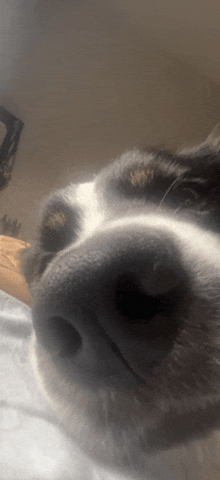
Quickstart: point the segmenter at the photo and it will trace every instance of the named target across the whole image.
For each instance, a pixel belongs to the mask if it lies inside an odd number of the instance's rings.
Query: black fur
[[[24,253],[23,270],[33,296],[33,318],[36,335],[33,340],[33,353],[38,374],[46,393],[69,435],[89,454],[106,466],[115,468],[136,478],[183,479],[176,465],[183,465],[182,471],[189,466],[191,451],[195,446],[205,449],[210,436],[220,423],[220,153],[217,142],[208,140],[200,146],[174,154],[168,151],[137,149],[126,153],[103,170],[94,180],[94,191],[99,213],[103,216],[98,227],[87,236],[83,229],[86,217],[86,206],[80,204],[77,187],[73,185],[52,195],[45,206],[37,242]],[[207,461],[204,453],[202,461],[195,456],[189,479],[206,478],[201,476]]]

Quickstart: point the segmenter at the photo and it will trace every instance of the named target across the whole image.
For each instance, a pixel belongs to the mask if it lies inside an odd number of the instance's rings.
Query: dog
[[[35,243],[23,253],[23,271],[33,297],[33,321],[32,356],[41,386],[67,433],[95,462],[130,479],[208,479],[220,478],[220,447],[218,431],[220,423],[220,150],[218,141],[212,134],[202,145],[172,153],[168,150],[136,148],[123,154],[100,172],[92,181],[80,184],[73,183],[49,196],[42,208],[41,225]]]

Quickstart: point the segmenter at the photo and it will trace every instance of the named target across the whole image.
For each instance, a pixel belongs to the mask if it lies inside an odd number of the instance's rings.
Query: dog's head
[[[33,349],[36,368],[46,394],[51,400],[68,433],[88,452],[104,462],[124,467],[132,466],[133,471],[144,471],[146,454],[163,447],[167,448],[192,436],[206,433],[219,422],[220,378],[220,154],[217,146],[208,141],[199,147],[174,154],[168,151],[136,149],[126,153],[106,168],[89,183],[73,184],[51,196],[44,207],[38,239],[25,253],[24,272],[33,296],[33,320],[35,333]]]

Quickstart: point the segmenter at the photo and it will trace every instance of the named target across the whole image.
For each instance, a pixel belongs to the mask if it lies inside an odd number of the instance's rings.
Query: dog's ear
[[[217,124],[211,132],[203,143],[196,145],[192,147],[181,147],[181,148],[177,150],[177,154],[185,156],[191,155],[195,155],[203,151],[209,151],[214,153],[217,154],[220,152],[220,124]]]
[[[220,124],[217,124],[207,138],[205,142],[208,145],[212,148],[218,151],[220,150]]]

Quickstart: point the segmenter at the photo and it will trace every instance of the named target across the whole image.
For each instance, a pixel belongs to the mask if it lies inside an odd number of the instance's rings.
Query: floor
[[[39,206],[46,195],[54,189],[66,185],[69,181],[79,182],[88,180],[114,156],[133,146],[159,146],[173,149],[203,141],[219,121],[220,101],[220,87],[216,83],[182,60],[171,55],[150,38],[143,30],[139,31],[138,24],[128,21],[125,15],[116,12],[109,2],[87,1],[50,1],[40,0],[32,4],[33,8],[26,16],[23,9],[21,17],[27,19],[22,24],[23,32],[22,41],[17,43],[18,55],[7,69],[0,83],[0,103],[25,123],[11,181],[5,189],[0,192],[0,218],[5,214],[21,222],[20,239],[33,241],[39,219]]]

